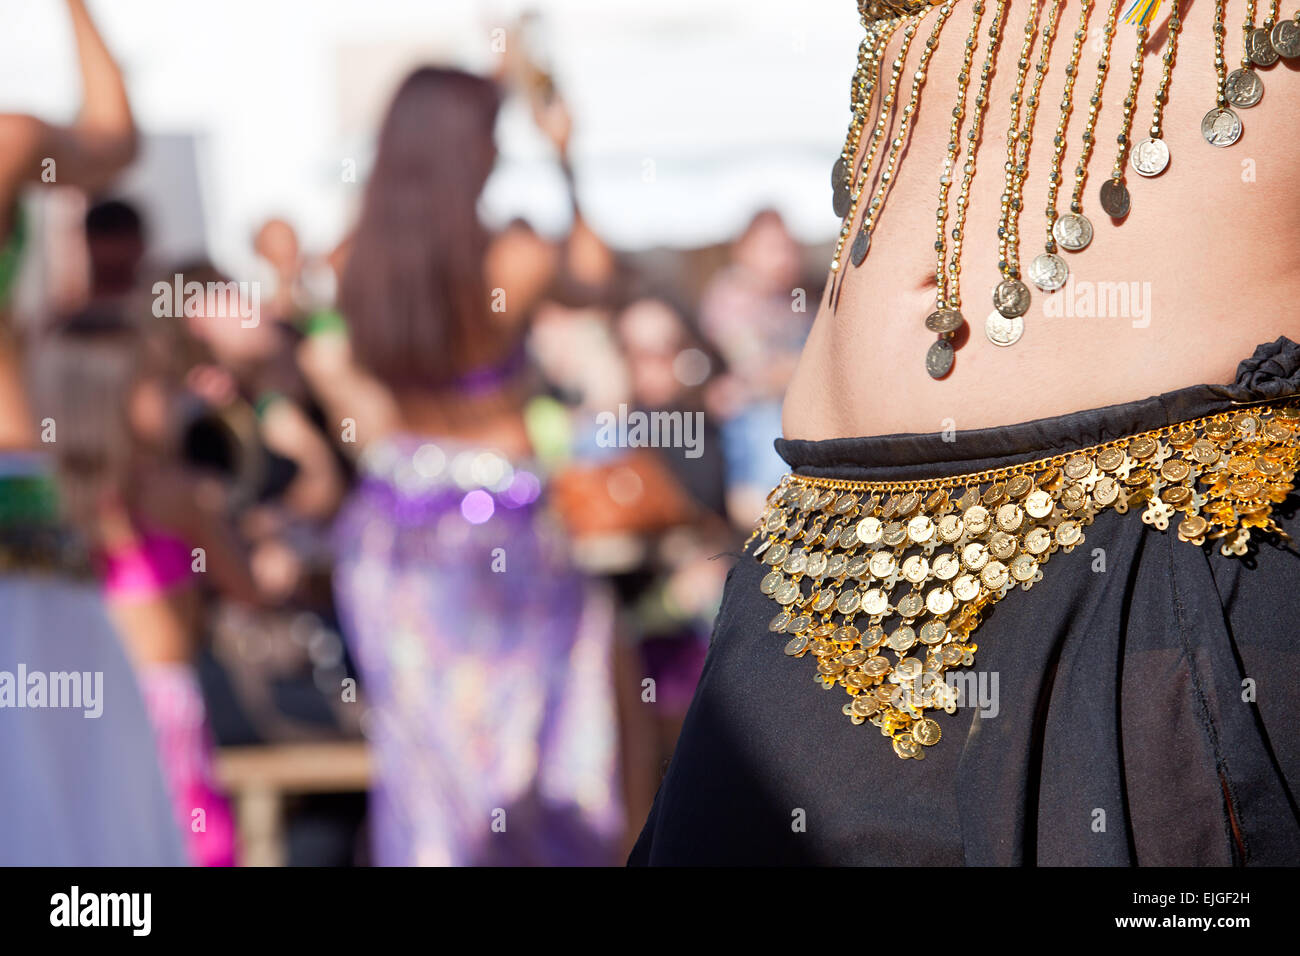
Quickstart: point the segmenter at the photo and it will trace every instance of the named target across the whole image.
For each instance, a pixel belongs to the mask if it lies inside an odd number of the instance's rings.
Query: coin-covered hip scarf
[[[899,757],[921,759],[944,733],[939,712],[955,712],[962,682],[951,675],[975,664],[980,625],[1004,599],[1014,600],[1049,574],[1088,573],[1089,557],[1076,558],[1068,568],[1059,556],[1086,549],[1087,530],[1098,515],[1111,510],[1193,546],[1243,558],[1260,539],[1290,542],[1273,513],[1290,495],[1300,461],[1300,348],[1287,339],[1259,348],[1230,386],[1198,386],[1139,402],[998,429],[869,439],[778,443],[794,470],[771,493],[745,552],[766,567],[759,588],[772,604],[765,654],[781,649],[823,689],[839,691],[834,700],[850,722],[876,726]],[[1047,434],[1067,421],[1073,435]],[[963,460],[963,445],[978,451],[979,459]]]

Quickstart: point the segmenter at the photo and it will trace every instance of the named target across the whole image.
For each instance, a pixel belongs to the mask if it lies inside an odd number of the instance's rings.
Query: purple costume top
[[[623,822],[617,782],[617,728],[611,669],[613,617],[608,597],[570,567],[562,539],[539,504],[540,483],[534,472],[489,450],[404,437],[374,446],[363,455],[361,480],[337,521],[335,588],[343,629],[360,670],[367,711],[365,727],[378,765],[370,808],[374,862],[380,865],[611,864]]]

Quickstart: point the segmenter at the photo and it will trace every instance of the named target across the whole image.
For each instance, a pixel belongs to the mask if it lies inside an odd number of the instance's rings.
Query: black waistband
[[[1140,400],[1004,426],[944,433],[907,433],[864,438],[831,439],[818,441],[777,439],[775,448],[796,473],[809,476],[835,477],[851,480],[887,481],[949,476],[1031,461],[1220,412],[1238,406],[1300,394],[1300,346],[1284,336],[1256,348],[1254,354],[1240,363],[1234,383],[1226,385],[1196,385]]]

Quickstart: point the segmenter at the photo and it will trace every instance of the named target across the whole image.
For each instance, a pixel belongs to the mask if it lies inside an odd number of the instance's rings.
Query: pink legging
[[[202,866],[233,866],[235,862],[235,831],[229,803],[215,787],[212,762],[212,740],[201,691],[192,668],[184,664],[148,664],[138,670],[139,681],[155,736],[162,768],[179,822],[183,830],[192,862]]]

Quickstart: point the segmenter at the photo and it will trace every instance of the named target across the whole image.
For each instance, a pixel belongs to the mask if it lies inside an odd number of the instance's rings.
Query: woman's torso
[[[933,55],[912,127],[863,265],[852,267],[846,244],[843,287],[835,312],[826,294],[785,400],[784,435],[812,439],[995,426],[1145,397],[1185,385],[1231,381],[1237,360],[1257,343],[1300,331],[1293,305],[1300,291],[1300,166],[1294,155],[1294,119],[1300,110],[1300,59],[1283,60],[1259,72],[1266,91],[1258,106],[1237,110],[1245,131],[1228,149],[1211,146],[1201,136],[1201,119],[1216,102],[1213,29],[1215,5],[1207,0],[1179,4],[1184,20],[1162,125],[1172,161],[1161,176],[1146,179],[1124,164],[1132,211],[1118,222],[1101,210],[1097,192],[1112,173],[1136,41],[1134,26],[1117,26],[1081,203],[1096,232],[1088,248],[1064,253],[1075,284],[1051,295],[1034,288],[1021,340],[1011,347],[996,347],[984,336],[993,287],[999,282],[997,230],[1016,64],[1031,6],[1022,0],[1009,2],[972,184],[961,265],[961,308],[969,330],[947,378],[934,381],[926,371],[925,354],[937,337],[923,323],[935,306],[936,210],[965,39],[970,32],[974,0],[957,0]],[[1049,173],[1068,59],[1082,6],[1063,2],[1032,138],[1020,220],[1020,272],[1045,248]],[[1093,3],[1066,135],[1057,210],[1067,212],[1109,3]],[[1134,142],[1147,137],[1166,44],[1167,0],[1148,43],[1132,127]],[[953,225],[966,140],[995,4],[987,0],[975,54],[947,228]],[[898,87],[896,111],[907,104],[918,57],[939,16],[933,7],[918,28]],[[1240,64],[1246,2],[1226,4],[1225,56],[1229,73]],[[882,85],[887,85],[902,35],[895,34],[887,49]],[[1029,60],[1026,94],[1032,85],[1040,48],[1037,41]],[[877,168],[890,149],[886,138],[876,157]],[[1255,22],[1266,19],[1269,5],[1260,3]],[[1041,23],[1053,4],[1043,3]]]

